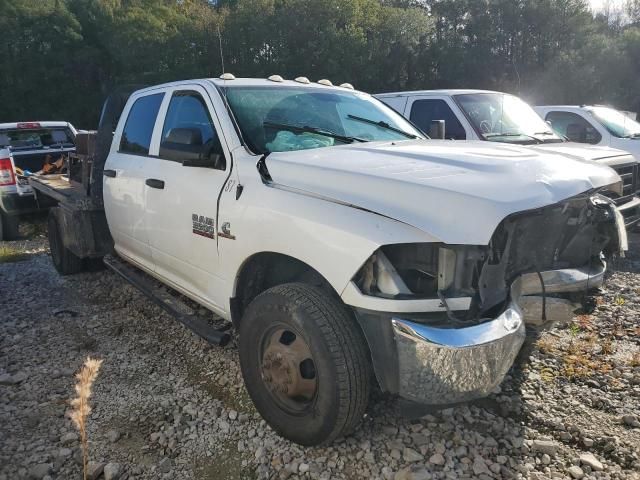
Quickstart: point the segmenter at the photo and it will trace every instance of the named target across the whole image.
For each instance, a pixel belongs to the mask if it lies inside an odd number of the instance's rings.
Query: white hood
[[[537,152],[525,147],[485,142],[460,142],[428,140],[394,142],[376,142],[289,152],[277,152],[269,155],[265,162],[274,183],[324,197],[378,213],[414,226],[446,243],[486,245],[499,223],[510,214],[549,205],[592,189],[618,182],[620,178],[612,169],[592,163],[577,161],[555,154]]]
[[[609,166],[613,166],[630,163],[635,161],[634,157],[625,151],[610,147],[571,142],[565,142],[561,143],[551,143],[528,146],[534,150],[545,153],[547,152],[560,154],[578,160],[594,161],[605,164]]]

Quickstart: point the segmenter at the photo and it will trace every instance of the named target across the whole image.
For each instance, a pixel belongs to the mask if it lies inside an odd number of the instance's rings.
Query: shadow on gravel
[[[46,223],[46,213],[36,213],[34,214],[25,215],[20,218],[19,237],[17,240],[7,241],[0,241],[0,264],[18,262],[28,260],[31,256],[40,254],[46,251],[46,240],[47,236]]]

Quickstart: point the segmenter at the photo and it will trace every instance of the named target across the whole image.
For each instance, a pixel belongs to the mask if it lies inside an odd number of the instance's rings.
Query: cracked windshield
[[[557,143],[562,141],[528,104],[514,96],[496,93],[483,94],[463,94],[455,96],[456,100],[472,124],[477,133],[487,140],[502,142],[531,144],[536,143]]]
[[[340,92],[304,87],[285,87],[279,88],[257,87],[227,87],[225,93],[230,107],[237,121],[244,138],[253,152],[262,153],[302,150],[373,141],[390,141],[425,138],[423,134],[397,113],[368,95],[356,92]]]

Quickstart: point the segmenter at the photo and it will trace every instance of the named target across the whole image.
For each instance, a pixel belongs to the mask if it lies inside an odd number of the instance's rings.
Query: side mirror
[[[180,162],[199,159],[203,148],[202,135],[199,129],[195,128],[172,128],[161,143],[159,153],[160,158]]]
[[[196,128],[172,128],[169,132],[165,139],[164,143],[171,143],[183,145],[197,146],[202,145],[202,135],[200,129]]]
[[[430,126],[429,137],[432,139],[445,139],[445,120],[432,120]]]
[[[198,128],[172,128],[161,144],[159,153],[161,158],[180,162],[184,166],[225,170],[226,166],[226,161],[222,151],[219,139],[215,138],[209,140],[203,144],[201,130]]]

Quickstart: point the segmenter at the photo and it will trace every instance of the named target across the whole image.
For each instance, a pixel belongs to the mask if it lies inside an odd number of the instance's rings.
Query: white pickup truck
[[[621,191],[620,177],[608,167],[569,160],[550,153],[486,142],[464,143],[429,140],[401,116],[370,95],[324,81],[312,84],[305,78],[236,79],[227,73],[222,78],[175,82],[133,92],[122,111],[104,167],[103,209],[118,259],[108,256],[107,264],[153,297],[152,287],[140,279],[141,271],[232,323],[237,332],[241,367],[249,394],[265,420],[282,436],[304,445],[323,444],[351,431],[363,416],[373,380],[385,391],[419,404],[446,405],[487,395],[503,380],[524,341],[525,325],[568,319],[585,292],[602,284],[605,267],[603,257],[625,249],[624,223],[611,202],[600,192]],[[64,204],[52,210],[51,252],[61,273],[77,272],[78,241],[61,242],[60,224],[84,236],[83,222]],[[176,316],[207,339],[217,337],[179,312]],[[170,312],[176,298],[154,296]]]
[[[77,131],[69,122],[53,121],[46,122],[30,122],[4,123],[0,124],[0,240],[11,240],[16,238],[18,234],[19,215],[35,211],[48,205],[36,203],[33,190],[28,183],[28,176],[41,170],[46,165],[51,165],[63,156],[75,151],[74,141]]]
[[[433,122],[444,122],[444,138],[454,140],[478,140],[521,145],[543,152],[557,153],[570,158],[595,162],[610,166],[622,177],[624,186],[622,196],[612,195],[629,227],[640,222],[640,166],[637,159],[615,143],[603,143],[596,146],[577,142],[575,137],[569,136],[569,140],[555,132],[548,124],[544,122],[532,107],[516,96],[495,91],[450,89],[452,90],[425,90],[378,94],[377,97],[405,116],[425,132],[430,133]],[[640,144],[640,140],[629,140],[628,144]]]
[[[537,106],[533,109],[547,122],[551,125],[555,132],[568,138],[572,141],[587,144],[612,147],[626,151],[634,155],[636,159],[640,159],[640,123],[624,113],[609,107],[593,105],[550,105],[546,106]]]

